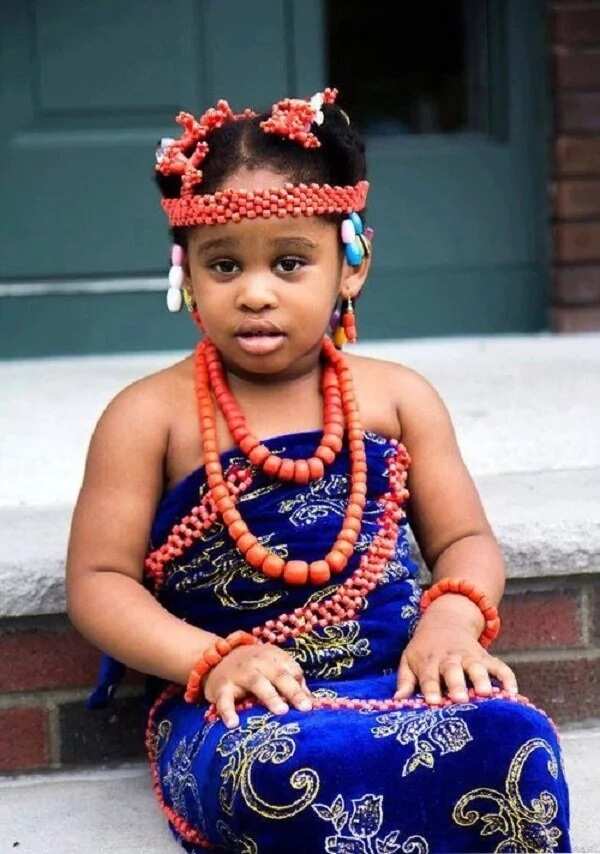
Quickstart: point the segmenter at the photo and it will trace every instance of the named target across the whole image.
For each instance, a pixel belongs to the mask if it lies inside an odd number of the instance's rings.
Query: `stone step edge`
[[[600,468],[487,475],[475,479],[489,519],[504,554],[509,579],[523,579],[600,573],[600,519],[597,511],[600,501]],[[70,506],[0,507],[0,582],[3,594],[0,603],[0,618],[65,612],[64,567],[72,510]],[[423,579],[428,577],[423,566]]]

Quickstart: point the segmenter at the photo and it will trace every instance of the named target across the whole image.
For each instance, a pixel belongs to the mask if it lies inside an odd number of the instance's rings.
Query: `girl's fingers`
[[[449,657],[441,662],[440,666],[440,670],[447,688],[447,694],[454,702],[463,702],[468,700],[468,693],[466,685],[464,669],[460,657]]]
[[[273,678],[273,683],[283,698],[288,700],[297,708],[304,711],[310,710],[312,705],[308,694],[302,686],[290,672],[283,669]]]
[[[408,664],[405,658],[401,658],[398,672],[397,683],[397,687],[393,698],[397,700],[406,698],[413,694],[416,688],[417,680],[415,675]]]
[[[472,661],[464,665],[468,675],[476,694],[481,695],[488,696],[492,694],[492,687],[488,670],[489,662],[476,661]]]
[[[215,700],[215,704],[217,712],[225,724],[229,728],[233,728],[239,725],[239,717],[235,709],[235,689],[233,683],[226,683],[221,689]]]
[[[490,656],[486,662],[486,666],[488,671],[498,678],[503,685],[505,689],[511,693],[518,694],[518,689],[517,680],[515,675],[511,668],[500,659]]]
[[[435,666],[429,664],[421,672],[417,674],[422,694],[426,702],[434,704],[440,703],[442,698],[441,695],[439,665],[436,660]]]
[[[274,714],[283,714],[289,711],[289,706],[284,700],[267,677],[258,671],[254,671],[249,677],[246,683],[248,690]]]

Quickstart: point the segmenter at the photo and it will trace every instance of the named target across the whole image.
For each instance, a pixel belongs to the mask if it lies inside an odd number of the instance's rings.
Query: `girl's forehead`
[[[259,245],[271,245],[279,247],[293,243],[304,244],[304,249],[317,248],[327,242],[336,241],[336,226],[317,216],[291,216],[245,219],[237,223],[231,222],[219,225],[209,225],[192,227],[191,241],[197,252],[207,252],[219,247],[242,247],[255,248]]]

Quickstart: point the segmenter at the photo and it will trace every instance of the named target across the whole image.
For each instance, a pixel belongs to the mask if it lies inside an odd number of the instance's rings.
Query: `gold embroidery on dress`
[[[203,832],[205,832],[204,819],[196,777],[192,767],[193,762],[215,722],[209,722],[197,730],[188,742],[187,736],[183,736],[177,745],[170,760],[167,765],[167,769],[162,779],[163,787],[169,791],[169,795],[174,809],[187,820],[190,819],[186,799],[188,794],[192,796],[199,815],[199,823]]]
[[[324,688],[318,688],[311,691],[312,696],[314,697],[332,699],[338,698],[339,695],[338,692],[332,689]]]
[[[452,816],[455,822],[462,826],[473,826],[479,819],[483,824],[480,834],[485,837],[500,832],[505,838],[493,851],[498,852],[553,852],[562,833],[558,827],[549,826],[557,815],[558,807],[556,798],[549,791],[542,791],[538,797],[532,799],[530,807],[526,806],[519,790],[519,784],[525,763],[531,754],[538,749],[546,751],[550,758],[546,766],[553,778],[558,779],[558,762],[548,742],[541,738],[533,738],[522,744],[512,759],[505,782],[506,793],[484,787],[474,789],[464,794],[455,805]],[[492,800],[497,806],[499,811],[482,814],[475,810],[467,810],[467,805],[478,798]]]
[[[381,725],[370,730],[377,739],[394,735],[396,740],[403,745],[413,744],[414,752],[403,765],[402,776],[406,776],[421,766],[433,770],[435,763],[435,752],[438,747],[441,755],[457,752],[464,748],[468,742],[473,740],[467,725],[463,719],[454,717],[457,713],[478,709],[475,704],[466,703],[453,705],[443,709],[409,712],[402,711],[385,713],[375,719]]]
[[[373,431],[367,430],[363,431],[364,439],[368,442],[378,445],[384,445],[388,443],[389,439],[385,437],[380,434]],[[391,451],[395,453],[395,449],[391,447]]]
[[[301,730],[297,723],[281,724],[269,714],[248,717],[245,727],[239,726],[225,734],[219,741],[216,748],[219,755],[229,758],[221,772],[222,784],[219,791],[219,803],[226,814],[233,815],[235,797],[239,793],[248,807],[265,818],[276,819],[288,819],[304,809],[316,798],[320,783],[318,772],[309,768],[298,769],[291,774],[288,782],[295,790],[304,790],[299,798],[287,804],[273,804],[261,798],[254,788],[252,780],[252,771],[255,763],[265,764],[270,763],[279,765],[291,758],[295,753],[296,745],[292,737]]]
[[[152,737],[152,754],[158,759],[164,750],[170,738],[172,730],[172,722],[166,718],[160,721]]]
[[[283,598],[284,590],[274,590],[264,594],[259,599],[239,599],[229,586],[238,579],[244,579],[260,585],[269,581],[268,577],[245,561],[244,557],[234,548],[229,548],[225,551],[220,551],[227,545],[222,539],[207,547],[187,563],[177,566],[172,575],[172,584],[175,590],[179,592],[210,588],[222,606],[238,610],[255,610],[269,606]],[[289,556],[287,545],[272,545],[269,550],[285,559]],[[260,544],[267,546],[275,535],[273,532],[257,538]]]
[[[218,819],[216,825],[218,831],[224,840],[227,846],[227,851],[233,852],[233,854],[258,854],[258,848],[257,844],[251,837],[244,835],[241,837],[237,837],[228,825],[222,819]]]
[[[416,623],[420,616],[420,602],[422,594],[421,588],[417,580],[412,577],[405,582],[410,586],[411,590],[408,598],[408,602],[403,605],[401,611],[401,617],[404,619],[409,619]]]
[[[283,484],[281,481],[277,481],[250,490],[242,494],[239,499],[239,503],[257,499],[258,498],[271,493],[282,488]]]
[[[319,631],[315,630],[291,638],[292,645],[285,649],[310,675],[325,678],[336,678],[342,675],[343,670],[351,668],[354,664],[356,658],[365,657],[372,653],[368,639],[359,637],[361,625],[355,620],[349,620],[342,623],[325,626]]]
[[[332,515],[337,516],[342,520],[345,514],[349,491],[349,476],[345,474],[338,474],[334,473],[314,481],[309,482],[302,491],[291,497],[280,501],[277,508],[279,513],[287,516],[292,525],[302,528],[313,525],[322,519]],[[363,516],[364,521],[368,522],[371,516],[374,522],[380,512],[380,508],[371,502],[367,502],[364,509]]]
[[[352,799],[352,814],[346,807],[342,794],[337,795],[331,805],[313,803],[312,808],[320,818],[333,824],[335,835],[325,837],[325,851],[331,854],[392,854],[400,850],[409,854],[428,854],[429,846],[425,838],[420,835],[411,835],[401,845],[399,841],[400,831],[395,829],[382,838],[378,836],[382,826],[384,817],[383,808],[383,796],[369,793],[358,799]]]

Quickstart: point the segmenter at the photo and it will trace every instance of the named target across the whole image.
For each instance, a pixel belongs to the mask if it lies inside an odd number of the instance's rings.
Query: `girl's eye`
[[[286,257],[279,259],[277,263],[282,267],[283,272],[287,273],[291,273],[296,272],[303,266],[305,262],[301,259],[293,257]]]
[[[232,274],[237,266],[235,262],[229,259],[224,259],[215,262],[209,266],[218,273],[224,275],[228,275]]]

